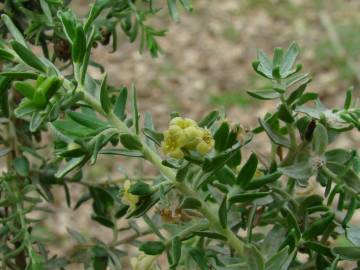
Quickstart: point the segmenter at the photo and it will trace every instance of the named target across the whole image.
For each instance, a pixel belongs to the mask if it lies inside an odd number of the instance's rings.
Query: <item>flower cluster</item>
[[[214,140],[209,130],[205,128],[199,127],[197,123],[193,120],[188,118],[176,117],[171,120],[169,127],[164,133],[164,139],[162,143],[162,151],[167,155],[173,158],[177,159],[181,159],[185,156],[184,150],[193,150],[197,151],[200,155],[205,155],[213,149],[214,145]]]

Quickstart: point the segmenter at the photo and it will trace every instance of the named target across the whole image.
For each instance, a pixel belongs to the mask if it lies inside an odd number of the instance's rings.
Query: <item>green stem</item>
[[[154,165],[161,173],[164,177],[173,183],[178,190],[182,192],[183,195],[196,198],[201,202],[201,206],[199,210],[208,220],[210,223],[212,228],[221,234],[226,235],[228,243],[240,256],[244,256],[244,245],[234,232],[232,232],[229,228],[225,229],[221,226],[217,216],[212,209],[209,208],[204,200],[197,198],[199,197],[197,193],[186,185],[186,183],[181,183],[176,181],[176,172],[172,169],[163,165],[162,160],[148,145],[141,141],[142,143],[142,151],[146,159]],[[94,109],[105,117],[119,132],[119,133],[134,134],[113,112],[105,113],[101,107],[99,103],[95,98],[85,91],[83,91],[84,95],[83,100]]]

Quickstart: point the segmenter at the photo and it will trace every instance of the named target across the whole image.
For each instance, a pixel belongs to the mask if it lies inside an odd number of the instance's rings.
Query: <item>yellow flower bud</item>
[[[203,130],[203,134],[201,138],[200,137],[200,142],[197,144],[196,149],[201,155],[205,155],[211,151],[213,149],[214,145],[214,140],[210,132],[206,129],[201,129]]]
[[[130,180],[126,180],[124,184],[123,189],[122,200],[121,198],[122,203],[129,206],[129,210],[131,211],[135,209],[137,204],[139,200],[139,196],[131,194],[129,191],[131,184]]]
[[[189,148],[195,148],[198,143],[201,139],[204,133],[202,129],[198,127],[192,126],[191,126],[184,129],[184,133],[186,138],[186,146]]]

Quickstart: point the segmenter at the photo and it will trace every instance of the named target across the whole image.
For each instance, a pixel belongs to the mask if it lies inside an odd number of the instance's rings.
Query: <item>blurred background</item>
[[[251,63],[256,57],[256,49],[260,48],[271,54],[274,47],[286,47],[293,41],[297,41],[302,49],[299,62],[303,64],[303,71],[311,73],[313,78],[310,90],[320,93],[321,100],[329,106],[342,104],[346,89],[352,85],[358,90],[360,82],[360,0],[328,0],[324,1],[304,0],[193,0],[194,10],[190,15],[182,12],[180,24],[176,24],[170,20],[166,10],[161,11],[159,16],[151,22],[159,28],[168,28],[167,36],[159,40],[164,52],[155,60],[147,53],[142,54],[138,52],[139,44],[130,44],[124,35],[118,34],[118,52],[110,54],[111,48],[99,47],[93,53],[94,59],[106,67],[112,84],[116,86],[135,84],[138,91],[138,102],[142,112],[151,111],[158,129],[163,130],[168,123],[170,111],[177,111],[184,116],[198,119],[211,109],[225,107],[229,119],[249,127],[256,125],[256,119],[275,107],[272,102],[259,102],[247,96],[246,91],[266,87],[267,82],[263,80],[252,70]],[[53,252],[70,253],[73,242],[66,231],[66,227],[72,227],[91,237],[98,237],[105,241],[111,234],[109,230],[99,228],[90,218],[91,208],[90,202],[74,212],[66,206],[63,190],[59,189],[59,195],[53,209],[56,215],[47,221],[49,228],[55,228],[55,232],[40,227],[42,237],[52,244]],[[86,178],[90,181],[120,173],[125,160],[101,159],[99,166],[90,167]],[[341,138],[340,144],[347,147],[359,145],[359,137],[355,132],[352,136]],[[79,14],[87,14],[88,1],[74,0],[72,5]],[[73,192],[76,198],[82,194],[82,188],[74,187]],[[254,143],[260,146],[261,140]]]

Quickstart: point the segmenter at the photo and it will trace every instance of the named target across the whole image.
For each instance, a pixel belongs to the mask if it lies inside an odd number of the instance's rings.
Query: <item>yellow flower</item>
[[[168,130],[164,132],[164,140],[162,143],[162,150],[164,154],[168,155],[173,158],[178,159],[180,159],[184,157],[184,153],[181,149],[186,143],[186,137],[183,130],[179,127],[174,125],[175,126],[170,126]]]
[[[129,190],[131,186],[131,182],[130,180],[126,180],[123,187],[122,202],[124,204],[129,206],[129,210],[131,211],[135,209],[137,204],[139,200],[139,196],[131,194],[129,191]]]
[[[157,268],[154,264],[158,256],[155,256],[142,254],[135,258],[131,258],[130,263],[133,270],[156,270]]]
[[[198,144],[197,143],[196,149],[201,155],[205,155],[211,151],[213,149],[214,145],[214,140],[209,130],[205,129],[202,129],[203,133]]]
[[[189,118],[175,117],[170,122],[170,126],[175,125],[183,129],[187,128],[188,127],[193,126],[197,127],[197,123],[193,120]]]
[[[191,126],[184,129],[184,133],[186,138],[186,146],[191,149],[195,148],[196,146],[201,140],[204,134],[203,129],[195,126]]]

